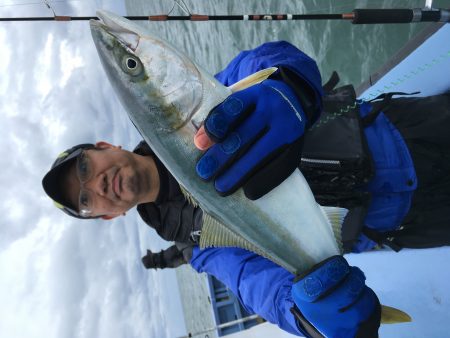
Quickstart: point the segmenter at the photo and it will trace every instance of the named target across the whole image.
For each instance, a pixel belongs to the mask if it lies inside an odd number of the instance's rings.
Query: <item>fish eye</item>
[[[132,59],[133,58],[129,58],[125,61],[127,62],[127,66],[130,70],[134,70],[137,66],[137,64],[136,60]]]
[[[135,76],[140,74],[142,70],[142,65],[140,61],[140,60],[133,56],[128,55],[123,58],[122,65],[123,70],[127,73],[133,76]]]

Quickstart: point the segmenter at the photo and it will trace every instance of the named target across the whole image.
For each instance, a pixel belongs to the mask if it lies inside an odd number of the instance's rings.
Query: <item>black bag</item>
[[[324,206],[335,206],[349,209],[349,213],[345,219],[342,229],[342,236],[344,251],[349,252],[362,230],[367,209],[370,202],[370,194],[361,190],[361,187],[368,183],[374,173],[374,167],[365,137],[353,86],[349,85],[329,91],[324,97],[324,109],[318,121],[305,133],[303,151],[299,168],[305,177],[318,203]]]

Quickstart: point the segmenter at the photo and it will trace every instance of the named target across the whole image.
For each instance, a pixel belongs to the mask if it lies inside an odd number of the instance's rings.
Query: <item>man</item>
[[[298,276],[298,281],[294,282],[294,276],[285,270],[264,258],[242,249],[234,248],[219,248],[200,250],[195,246],[188,246],[191,250],[188,259],[197,271],[210,273],[223,282],[234,292],[249,312],[258,313],[267,320],[294,334],[302,334],[308,337],[376,337],[380,319],[380,306],[377,298],[371,289],[364,285],[364,276],[360,270],[349,266],[342,256],[332,257],[303,276]],[[174,209],[185,220],[184,216],[193,219],[201,210],[193,207],[185,201],[175,181],[155,157],[153,161],[144,156],[129,152],[100,141],[96,146],[83,144],[70,149],[59,156],[51,171],[44,178],[43,183],[46,191],[63,211],[72,216],[85,219],[94,218],[110,219],[121,215],[134,203],[141,203],[138,208],[146,206],[152,211],[164,213],[164,210],[170,210],[173,202],[181,202],[182,206]],[[327,281],[322,289],[316,287],[315,280]],[[161,190],[155,196],[153,188],[159,185]],[[164,194],[172,195],[173,200],[164,200]],[[189,239],[194,243],[196,237],[189,233]],[[161,206],[165,202],[169,205],[158,210],[156,206]],[[175,236],[181,236],[183,231],[178,231]],[[148,195],[141,187],[147,187]],[[142,177],[146,170],[148,178]],[[343,304],[349,305],[342,311]],[[295,310],[296,316],[290,313]],[[115,162],[109,162],[113,157]],[[158,205],[158,200],[163,201]]]
[[[372,291],[364,285],[364,275],[356,268],[350,268],[342,257],[333,257],[293,280],[294,276],[263,258],[241,249],[223,248],[200,250],[195,246],[200,233],[202,212],[188,203],[184,198],[177,183],[143,142],[132,154],[102,142],[96,148],[92,145],[74,147],[58,158],[43,181],[44,188],[66,213],[79,218],[101,217],[107,219],[120,215],[137,203],[140,215],[164,238],[185,245],[181,250],[170,249],[157,260],[152,253],[142,260],[149,267],[164,267],[162,261],[172,257],[174,262],[189,261],[196,270],[211,273],[233,290],[247,309],[260,315],[290,332],[312,336],[376,337],[380,318],[379,303]],[[290,44],[280,42],[264,45],[254,50],[241,53],[217,78],[227,85],[257,70],[275,65],[281,69],[272,78],[263,83],[233,95],[211,113],[196,139],[196,145],[205,149],[211,145],[210,138],[219,143],[208,150],[197,166],[197,171],[204,180],[213,179],[219,193],[225,195],[242,186],[249,198],[257,198],[281,182],[297,166],[302,150],[313,154],[315,150],[308,141],[315,138],[312,126],[322,108],[322,91],[320,75],[314,62]],[[361,149],[368,147],[375,163],[375,177],[371,166],[364,161],[356,170],[357,185],[346,186],[348,179],[345,175],[335,175],[338,183],[332,197],[341,186],[349,188],[350,195],[338,195],[337,203],[343,204],[347,201],[359,211],[353,219],[360,219],[362,214],[368,229],[396,229],[407,213],[416,184],[416,178],[409,151],[398,131],[382,113],[370,104],[360,104],[357,112],[369,116],[364,133],[355,143]],[[373,247],[373,243],[351,221],[348,239],[349,247],[355,251],[363,251],[365,245]],[[251,139],[245,138],[268,121],[270,125],[285,117],[291,118],[289,132],[282,127],[271,134],[265,127]],[[236,129],[244,146],[234,147],[240,151],[229,154],[223,152],[222,141],[229,149],[230,143],[229,133]],[[253,156],[246,144],[256,145],[264,144],[262,156]],[[331,97],[335,106],[341,91],[335,91],[329,86],[325,102]],[[326,201],[327,194],[318,183],[319,195]],[[333,170],[318,169],[324,177]],[[310,184],[320,182],[312,173]],[[367,152],[362,151],[359,158],[367,159]],[[365,192],[371,192],[371,200],[367,201]],[[111,158],[110,167],[101,166]],[[306,138],[302,137],[305,129],[309,129]],[[295,317],[288,311],[294,307]],[[441,166],[435,155],[433,160]],[[449,120],[443,112],[443,120]]]

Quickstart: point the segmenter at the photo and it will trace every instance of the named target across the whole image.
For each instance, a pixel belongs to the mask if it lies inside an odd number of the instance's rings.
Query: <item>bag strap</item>
[[[397,244],[394,237],[395,231],[381,232],[379,232],[366,226],[364,226],[362,230],[362,233],[367,237],[381,246],[386,246],[390,248],[395,252],[399,252],[403,247]]]
[[[377,101],[380,103],[376,108],[363,118],[362,119],[362,123],[364,128],[372,124],[376,119],[382,110],[386,108],[390,103],[394,95],[408,96],[418,94],[421,92],[406,93],[402,92],[390,92],[388,93],[384,93],[368,101],[367,102],[371,103]]]
[[[337,72],[333,70],[332,74],[329,79],[323,86],[323,90],[325,94],[332,92],[340,81],[340,78]]]

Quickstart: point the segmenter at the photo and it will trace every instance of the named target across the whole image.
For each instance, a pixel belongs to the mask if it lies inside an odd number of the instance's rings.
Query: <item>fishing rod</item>
[[[415,9],[354,9],[351,13],[333,14],[262,14],[240,15],[207,15],[199,14],[179,15],[166,15],[134,16],[123,16],[129,20],[150,21],[280,21],[303,20],[342,20],[349,21],[353,24],[382,24],[428,22],[450,22],[450,9],[426,9],[417,8]],[[47,17],[22,17],[0,18],[0,21],[5,22],[30,21],[76,21],[99,20],[97,16],[67,16],[56,15]]]

